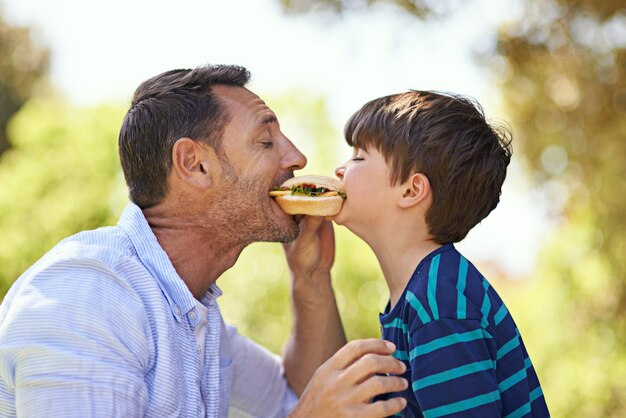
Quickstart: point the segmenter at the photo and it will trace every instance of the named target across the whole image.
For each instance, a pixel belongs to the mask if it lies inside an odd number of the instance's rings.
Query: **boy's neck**
[[[392,238],[371,246],[377,257],[381,267],[390,292],[390,310],[394,307],[400,298],[414,271],[418,264],[429,254],[441,246],[429,237],[416,241],[414,237],[410,237],[406,242],[396,236]]]

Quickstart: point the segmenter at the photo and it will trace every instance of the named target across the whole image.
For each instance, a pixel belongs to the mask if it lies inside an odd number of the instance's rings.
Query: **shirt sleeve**
[[[495,369],[495,343],[491,335],[482,328],[478,320],[439,319],[428,323],[410,333],[409,352],[412,386],[415,395],[426,418],[453,415],[457,417],[492,417],[501,416],[501,405]]]
[[[230,343],[230,349],[233,356],[233,364],[232,387],[230,398],[229,417],[233,418],[254,417],[286,417],[296,404],[299,398],[289,386],[285,377],[281,358],[254,342],[240,335],[234,327],[227,325],[227,332]]]
[[[79,262],[60,262],[38,273],[22,287],[8,310],[0,328],[0,369],[5,389],[14,393],[16,415],[34,418],[56,416],[71,417],[118,417],[143,416],[149,398],[142,370],[147,369],[149,358],[144,327],[146,323],[143,313],[129,288],[102,265],[94,261],[83,260]]]

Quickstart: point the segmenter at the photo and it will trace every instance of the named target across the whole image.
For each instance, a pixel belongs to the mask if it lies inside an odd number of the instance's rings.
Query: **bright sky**
[[[506,119],[498,105],[497,90],[491,86],[489,69],[479,66],[474,58],[476,52],[489,47],[498,24],[517,13],[514,2],[473,1],[448,20],[422,23],[403,15],[392,8],[356,13],[335,20],[319,15],[285,16],[278,7],[278,0],[180,0],[176,2],[159,0],[113,0],[94,2],[79,0],[0,0],[6,19],[11,23],[34,27],[38,40],[52,50],[51,80],[58,90],[77,105],[90,105],[105,101],[127,101],[138,84],[150,76],[169,69],[191,67],[207,63],[241,64],[251,70],[253,78],[250,88],[262,95],[278,94],[295,89],[303,89],[326,97],[333,122],[340,132],[349,115],[367,101],[376,97],[412,88],[444,90],[473,96],[481,102],[489,116]],[[501,205],[458,246],[471,258],[492,259],[514,277],[531,274],[538,247],[547,227],[545,205],[538,204],[538,194],[531,191],[514,163],[504,188]]]

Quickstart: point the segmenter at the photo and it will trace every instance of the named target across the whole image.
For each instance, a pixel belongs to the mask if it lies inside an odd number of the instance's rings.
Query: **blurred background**
[[[140,82],[162,71],[211,63],[242,64],[253,73],[250,89],[261,95],[278,114],[283,130],[310,159],[304,172],[328,174],[351,154],[342,136],[343,125],[351,114],[369,99],[409,89],[434,89],[470,95],[482,103],[488,118],[509,123],[514,132],[514,156],[499,207],[458,245],[496,287],[514,315],[541,380],[548,404],[554,417],[623,417],[626,409],[626,0],[232,0],[127,1],[89,2],[77,0],[0,0],[0,299],[23,271],[62,238],[84,229],[114,224],[128,199],[117,156],[117,132],[133,91]],[[292,324],[288,299],[288,272],[279,244],[256,244],[246,249],[235,266],[217,281],[225,292],[220,302],[226,321],[238,326],[240,332],[279,353]],[[378,316],[389,296],[372,251],[344,228],[336,227],[338,245],[333,277],[348,338],[379,337]]]

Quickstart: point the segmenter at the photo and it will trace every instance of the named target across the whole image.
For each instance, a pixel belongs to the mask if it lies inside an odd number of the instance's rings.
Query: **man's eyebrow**
[[[261,125],[265,125],[269,124],[276,123],[278,122],[276,116],[273,114],[268,114],[263,117],[260,122]]]

